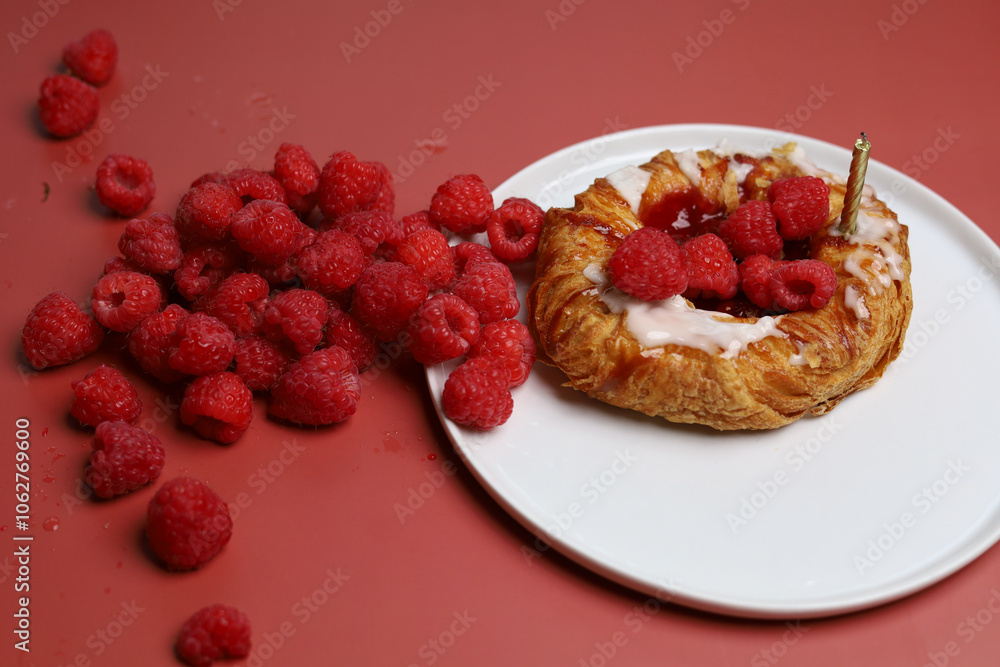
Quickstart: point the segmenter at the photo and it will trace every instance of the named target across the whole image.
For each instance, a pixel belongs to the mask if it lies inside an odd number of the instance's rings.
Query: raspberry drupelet
[[[429,292],[427,285],[417,272],[411,266],[398,262],[387,262],[373,265],[364,271],[355,285],[353,297],[353,310],[360,320],[372,329],[380,340],[386,342],[390,341],[404,329],[411,316],[426,299]]]
[[[408,334],[407,347],[416,361],[426,365],[432,365],[456,358],[468,352],[470,348],[480,337],[480,325],[477,311],[460,298],[452,294],[438,294],[427,299],[417,310],[412,317],[406,330]]]
[[[146,318],[129,333],[129,352],[144,370],[163,382],[170,383],[180,380],[185,375],[170,366],[169,357],[177,342],[177,327],[189,314],[187,310],[176,304],[170,304],[165,309]]]
[[[455,423],[479,430],[489,430],[506,422],[512,413],[513,407],[513,399],[509,388],[510,374],[503,362],[489,355],[481,355],[468,360],[451,372],[445,382],[441,399],[442,410],[449,419]]]
[[[480,233],[486,231],[488,219],[494,208],[492,195],[488,187],[479,176],[472,174],[454,176],[439,186],[432,198],[430,209],[430,218],[433,223],[459,234]]]
[[[202,437],[224,444],[235,442],[249,427],[253,414],[253,394],[238,375],[230,372],[220,372],[214,374],[198,377],[186,388],[180,406],[180,418],[183,423],[192,427]]]
[[[121,372],[110,366],[102,364],[98,366],[84,377],[71,383],[74,396],[70,412],[81,424],[97,427],[103,421],[119,421],[133,424],[138,420],[141,413],[142,405],[135,388]]]
[[[487,354],[502,362],[510,373],[510,387],[521,386],[527,379],[536,358],[536,345],[528,327],[517,320],[510,319],[488,324],[484,326],[478,339],[472,345],[468,353],[469,358]]]
[[[784,243],[777,230],[777,221],[770,203],[765,201],[752,200],[740,205],[719,227],[719,236],[725,240],[737,258],[744,259],[755,254],[763,254],[775,259],[781,255]]]
[[[338,347],[329,347],[312,352],[293,363],[272,388],[269,410],[274,417],[299,424],[318,426],[343,422],[356,412],[360,398],[361,383],[354,361],[346,351]]]
[[[520,304],[512,274],[507,266],[497,261],[467,263],[464,273],[452,284],[451,291],[477,310],[482,324],[513,318],[519,312]]]
[[[65,293],[56,291],[42,298],[33,308],[27,317],[21,332],[22,349],[27,360],[36,370],[72,363],[96,351],[104,339],[104,329]]]
[[[106,499],[126,494],[154,481],[159,477],[164,465],[164,450],[158,438],[143,429],[121,421],[104,421],[97,425],[92,445],[93,450],[84,474],[85,480],[98,497]]]
[[[180,266],[183,255],[178,232],[169,215],[157,212],[152,214],[147,219],[133,218],[127,223],[118,244],[119,249],[127,260],[140,269],[151,273],[162,274],[174,271]]]
[[[228,367],[235,353],[235,336],[230,328],[216,318],[203,312],[194,312],[181,319],[174,334],[174,345],[170,349],[167,359],[168,365],[174,370],[187,375],[206,375],[223,371]]]
[[[233,189],[223,184],[212,182],[205,182],[191,187],[181,198],[175,214],[175,225],[186,238],[198,238],[211,241],[216,241],[227,238],[234,216],[243,206],[241,198]]]
[[[608,264],[610,278],[615,287],[639,299],[646,301],[656,301],[666,299],[683,293],[688,287],[688,273],[683,253],[678,245],[666,232],[650,227],[643,227],[630,233],[614,252]]]
[[[127,271],[121,271],[104,275],[93,288],[91,306],[94,317],[101,325],[113,331],[122,332],[129,332],[147,317],[159,311],[165,303],[166,297],[160,284],[152,277],[142,273]]]
[[[123,217],[135,216],[145,210],[155,197],[156,188],[151,167],[145,160],[122,154],[111,154],[102,161],[98,168],[95,188],[99,201],[110,210]]]
[[[377,162],[364,162],[348,151],[340,151],[332,155],[321,171],[318,193],[320,210],[327,219],[333,220],[350,213],[365,211],[382,211],[392,216],[394,203],[393,185],[391,175],[385,166]]]

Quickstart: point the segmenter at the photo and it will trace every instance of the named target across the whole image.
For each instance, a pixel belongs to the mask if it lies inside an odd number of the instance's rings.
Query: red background
[[[125,225],[98,206],[92,188],[97,162],[110,152],[126,152],[149,160],[159,188],[152,209],[172,211],[189,181],[206,171],[235,166],[268,167],[280,142],[302,142],[321,162],[336,149],[386,163],[397,176],[397,215],[425,208],[436,185],[455,173],[476,172],[492,186],[551,151],[612,129],[690,122],[734,123],[794,131],[848,147],[862,129],[873,141],[873,158],[913,176],[957,206],[997,241],[1000,234],[993,198],[996,161],[1000,8],[989,2],[766,2],[758,0],[644,3],[600,0],[482,3],[406,0],[323,3],[234,0],[162,3],[14,0],[0,8],[4,94],[0,104],[4,157],[0,164],[0,258],[3,344],[1,425],[12,435],[16,418],[30,419],[32,467],[31,654],[14,651],[13,448],[0,457],[0,663],[23,665],[171,665],[173,633],[194,609],[214,601],[235,604],[253,619],[256,665],[911,665],[994,665],[1000,649],[1000,551],[995,547],[959,573],[915,596],[869,611],[797,624],[740,620],[652,604],[643,596],[608,582],[551,551],[529,560],[522,549],[535,540],[497,506],[460,464],[435,417],[420,367],[401,359],[366,385],[360,412],[343,426],[317,430],[290,429],[259,416],[248,433],[232,447],[219,447],[177,427],[175,399],[125,363],[144,400],[143,423],[162,439],[168,451],[164,479],[180,474],[199,475],[239,508],[232,542],[210,566],[191,574],[167,574],[152,563],[141,547],[143,516],[152,488],[109,503],[76,502],[75,490],[92,438],[68,419],[69,383],[100,362],[123,361],[113,337],[94,358],[38,374],[28,371],[19,351],[19,328],[35,301],[55,289],[84,301]],[[58,68],[62,45],[99,26],[113,31],[120,45],[119,71],[100,93],[104,131],[64,141],[47,139],[36,120],[37,85]],[[396,513],[426,481],[434,489],[413,514]]]

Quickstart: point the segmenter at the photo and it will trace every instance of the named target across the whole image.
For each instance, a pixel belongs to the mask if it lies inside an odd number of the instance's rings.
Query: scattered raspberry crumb
[[[80,423],[95,427],[103,421],[119,421],[133,424],[138,420],[141,413],[142,405],[135,388],[121,372],[110,366],[102,364],[96,367],[82,379],[72,381],[71,386],[74,396],[70,412]]]
[[[452,294],[438,294],[427,299],[417,310],[411,319],[407,329],[408,338],[407,347],[416,361],[426,365],[436,364],[459,357],[469,351],[471,345],[477,341],[480,335],[480,326],[478,312],[459,297]]]
[[[115,70],[117,62],[118,50],[117,45],[112,34],[106,30],[98,29],[88,33],[78,40],[67,45],[63,52],[63,63],[74,75],[94,86],[102,86],[109,81]]]
[[[60,74],[51,76],[43,80],[38,104],[41,120],[47,131],[53,136],[59,138],[67,138],[77,135],[92,124],[97,116],[99,108],[98,98],[96,89],[80,79],[67,75]]]
[[[180,476],[163,484],[148,505],[146,533],[152,550],[169,570],[189,570],[199,568],[216,556],[231,538],[232,522],[227,504],[203,481]]]
[[[272,389],[269,410],[274,417],[303,425],[325,425],[343,422],[357,411],[361,388],[360,379],[354,362],[346,351],[338,347],[331,347],[315,351],[294,362],[285,374],[281,376]]]
[[[506,422],[512,413],[513,399],[509,388],[510,376],[506,366],[500,361],[489,355],[482,355],[468,360],[451,372],[445,382],[441,400],[443,413],[453,422],[479,430],[489,430]]]
[[[501,361],[510,373],[510,387],[521,386],[527,379],[536,358],[536,345],[527,326],[516,320],[511,319],[488,324],[483,328],[478,340],[472,345],[468,353],[469,358],[485,355],[489,355]]]
[[[455,233],[464,234],[480,233],[486,231],[488,219],[494,208],[492,195],[488,187],[479,176],[472,174],[455,176],[439,186],[432,198],[430,209],[430,221]]]
[[[80,306],[63,292],[55,291],[42,298],[33,308],[27,317],[21,332],[22,350],[29,363],[38,370],[48,367],[72,363],[96,351],[104,339],[104,331],[98,323],[82,310]]]
[[[158,479],[164,465],[164,449],[156,436],[138,427],[122,421],[104,421],[97,425],[88,466],[85,471],[85,480],[97,496],[105,499],[126,494]]]
[[[95,187],[99,202],[117,214],[125,217],[134,216],[146,209],[156,195],[156,188],[151,167],[145,160],[121,154],[111,154],[104,159],[98,167]]]
[[[243,658],[249,654],[251,645],[251,627],[248,618],[236,608],[219,604],[214,604],[200,609],[187,620],[182,627],[176,643],[176,651],[181,660],[193,667],[208,667],[216,660],[223,658]]]
[[[486,229],[493,254],[503,262],[510,264],[521,262],[531,257],[537,247],[544,218],[544,213],[541,208],[528,199],[512,197],[505,200],[502,205],[490,214]]]
[[[153,273],[166,273],[176,270],[180,265],[183,256],[178,232],[169,214],[156,212],[145,219],[133,218],[127,223],[118,244],[119,249],[127,260],[141,269]]]
[[[611,280],[615,287],[639,299],[646,301],[658,301],[682,294],[688,287],[688,273],[683,253],[675,241],[666,232],[650,227],[644,227],[630,233],[614,252],[608,265]]]
[[[253,394],[238,375],[230,372],[220,372],[214,374],[198,377],[186,388],[180,406],[180,418],[183,423],[193,427],[196,432],[203,437],[227,445],[237,440],[247,429],[251,423],[253,412]]]
[[[161,286],[153,277],[142,273],[122,271],[108,274],[101,278],[93,288],[91,303],[91,309],[96,320],[108,329],[120,332],[129,332],[147,317],[160,310],[166,298]]]

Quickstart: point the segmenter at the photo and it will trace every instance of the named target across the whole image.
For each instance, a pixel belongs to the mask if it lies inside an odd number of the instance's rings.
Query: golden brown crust
[[[573,209],[549,209],[539,244],[536,277],[527,297],[531,319],[539,344],[539,358],[560,368],[568,376],[568,385],[604,402],[681,423],[703,424],[720,430],[773,428],[795,421],[807,413],[822,414],[849,394],[874,384],[900,352],[912,307],[907,229],[884,204],[871,196],[864,199],[864,213],[887,230],[886,238],[844,237],[833,231],[843,206],[844,186],[827,179],[831,187],[830,226],[812,238],[810,257],[826,262],[837,272],[838,286],[835,296],[825,308],[786,314],[775,319],[782,335],[770,336],[751,344],[733,358],[671,343],[657,348],[643,347],[627,327],[627,312],[612,313],[598,288],[584,273],[589,265],[605,268],[617,245],[666,198],[690,191],[693,186],[678,163],[678,155],[666,150],[641,167],[652,174],[637,216],[616,189],[603,177],[578,196]],[[761,159],[739,154],[732,158],[700,150],[701,194],[722,214],[732,213],[742,199],[765,199],[769,184],[778,178],[803,174],[788,156],[794,146],[786,146]],[[753,165],[740,187],[730,166],[731,159]],[[718,314],[717,321],[753,323],[757,319]]]

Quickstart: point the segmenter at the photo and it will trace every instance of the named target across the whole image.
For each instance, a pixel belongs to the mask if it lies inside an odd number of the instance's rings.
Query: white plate
[[[687,606],[734,615],[767,618],[805,618],[863,609],[911,594],[948,576],[980,555],[1000,537],[1000,450],[995,433],[1000,362],[996,337],[1000,331],[1000,249],[960,211],[914,180],[873,160],[866,180],[910,228],[915,306],[904,352],[875,387],[851,396],[824,418],[808,418],[771,432],[718,433],[706,428],[681,426],[608,406],[562,386],[560,372],[537,363],[529,382],[515,390],[515,413],[505,425],[485,434],[461,428],[442,417],[447,433],[472,472],[499,503],[538,537],[572,559],[616,582]],[[600,137],[556,152],[516,174],[493,192],[498,202],[509,196],[524,196],[544,205],[566,206],[595,179],[627,164],[641,164],[662,149],[710,148],[723,138],[744,149],[762,149],[796,140],[819,166],[846,175],[851,157],[849,150],[809,138],[742,126],[678,125],[644,128]],[[429,368],[428,383],[437,405],[448,367]],[[522,299],[531,275],[517,276]],[[544,543],[531,542],[523,552],[530,558]]]

